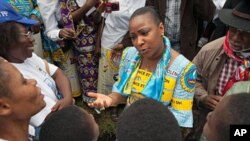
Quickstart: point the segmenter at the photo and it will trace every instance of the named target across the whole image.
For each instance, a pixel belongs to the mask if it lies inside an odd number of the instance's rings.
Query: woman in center
[[[192,108],[196,75],[196,67],[187,59],[171,48],[170,42],[168,38],[164,36],[164,27],[157,14],[152,8],[144,7],[135,11],[132,15],[129,22],[129,33],[134,47],[128,47],[124,50],[120,64],[118,81],[113,86],[112,94],[106,95],[89,92],[88,96],[96,98],[95,102],[89,103],[90,107],[100,108],[107,107],[118,104],[126,101],[128,106],[135,101],[146,97],[154,99],[163,103],[173,113],[181,127],[192,128],[193,123]]]

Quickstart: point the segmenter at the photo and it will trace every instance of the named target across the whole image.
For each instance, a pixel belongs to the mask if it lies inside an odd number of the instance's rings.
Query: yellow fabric
[[[117,64],[113,64],[113,62],[109,60],[112,58],[110,58],[111,50],[106,48],[107,47],[101,47],[101,56],[99,60],[98,78],[98,93],[101,93],[107,95],[111,93],[112,91],[112,87],[115,82],[114,78],[113,77],[117,74],[118,77],[118,70],[119,66],[118,64],[116,67],[111,67]],[[118,78],[118,82],[120,79]]]
[[[131,92],[133,84],[134,81],[137,73],[139,69],[140,64],[139,66],[138,64],[138,68],[137,66],[135,70],[132,74],[131,77],[126,84],[124,88],[124,93],[131,94]]]
[[[128,97],[127,102],[128,106],[129,105],[141,99],[145,98],[145,96],[142,96],[144,95],[137,93],[133,93],[132,91],[132,94]]]
[[[151,72],[141,69],[139,69],[137,74],[136,75],[136,76],[133,83],[132,88],[136,90],[135,91],[139,93],[142,92],[142,91],[148,82],[152,74]]]
[[[173,98],[171,102],[171,106],[176,110],[191,110],[192,108],[193,101],[191,98],[190,100],[184,99],[186,100],[181,99]]]
[[[163,95],[162,93],[161,101],[170,101],[172,98],[173,93],[176,83],[176,78],[166,76],[164,80],[164,86]]]

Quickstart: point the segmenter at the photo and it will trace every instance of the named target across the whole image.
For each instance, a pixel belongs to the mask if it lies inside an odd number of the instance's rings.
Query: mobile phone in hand
[[[95,98],[84,95],[82,97],[83,102],[87,103],[91,103],[95,101],[97,99]],[[101,109],[97,108],[94,108],[94,109],[98,115],[99,114],[101,113]]]

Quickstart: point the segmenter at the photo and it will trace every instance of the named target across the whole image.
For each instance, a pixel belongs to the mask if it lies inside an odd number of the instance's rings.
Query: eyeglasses
[[[30,31],[26,32],[28,33],[18,33],[21,35],[25,36],[29,38],[33,38],[34,33]]]

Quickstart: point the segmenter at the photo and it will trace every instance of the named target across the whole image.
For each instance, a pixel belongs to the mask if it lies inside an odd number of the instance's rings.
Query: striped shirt
[[[224,88],[226,84],[232,76],[236,70],[236,68],[240,66],[240,63],[236,61],[231,58],[229,58],[225,64],[219,76],[219,78],[217,82],[217,91],[219,95],[222,95],[223,93]]]
[[[167,0],[166,3],[165,23],[165,33],[167,34],[166,36],[170,39],[172,46],[175,50],[180,51],[180,12],[181,0]]]

